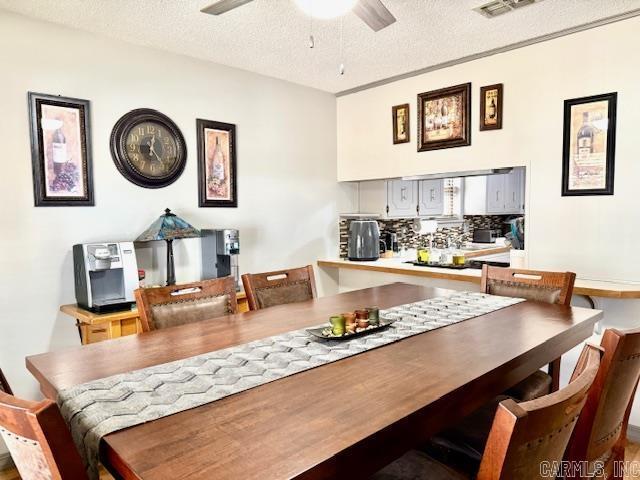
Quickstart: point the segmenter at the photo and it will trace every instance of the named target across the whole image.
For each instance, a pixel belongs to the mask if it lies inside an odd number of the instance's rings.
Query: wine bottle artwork
[[[617,96],[615,92],[608,94],[565,100],[564,136],[563,153],[563,175],[562,192],[563,196],[574,195],[613,195],[614,158],[615,152],[615,117]]]
[[[32,158],[34,177],[34,194],[36,206],[94,206],[93,194],[88,116],[90,101],[29,92],[31,131]]]

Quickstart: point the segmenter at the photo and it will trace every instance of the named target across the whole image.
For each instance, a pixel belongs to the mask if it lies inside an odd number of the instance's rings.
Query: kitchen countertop
[[[318,267],[361,270],[410,275],[440,279],[480,283],[481,275],[481,270],[468,268],[460,270],[435,267],[424,267],[405,263],[408,258],[392,258],[373,261],[356,262],[345,259],[321,260],[317,261]],[[640,299],[640,283],[617,282],[583,279],[578,278],[575,283],[574,294],[579,295],[620,299]]]

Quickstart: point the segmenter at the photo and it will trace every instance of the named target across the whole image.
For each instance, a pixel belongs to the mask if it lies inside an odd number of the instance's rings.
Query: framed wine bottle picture
[[[237,207],[238,203],[237,190],[236,130],[236,125],[208,120],[197,119],[198,161],[199,207]]]
[[[90,101],[29,92],[28,97],[30,125],[32,164],[35,206],[94,206],[90,133]]]
[[[616,126],[617,92],[566,100],[564,104],[563,172],[562,189],[562,196],[607,195],[614,195],[614,181]]]
[[[480,88],[480,131],[502,129],[503,113],[503,84],[488,85]]]

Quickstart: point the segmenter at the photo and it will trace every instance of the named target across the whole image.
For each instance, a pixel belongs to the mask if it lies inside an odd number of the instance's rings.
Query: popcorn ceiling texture
[[[493,215],[495,216],[464,216],[465,224],[458,226],[443,226],[438,228],[433,237],[433,247],[442,248],[447,247],[447,238],[454,244],[460,243],[472,240],[474,228],[488,228],[504,230],[504,222],[509,216]],[[419,248],[428,246],[429,236],[416,234],[412,228],[413,219],[386,219],[378,220],[382,239],[386,231],[395,231],[398,235],[398,241],[400,248]],[[351,219],[340,218],[339,225],[340,258],[347,258],[348,231]]]
[[[294,0],[256,0],[220,16],[205,15],[199,11],[216,0],[55,0],[0,0],[0,8],[113,38],[214,62],[332,92],[344,91],[358,86],[574,27],[639,8],[639,0],[547,0],[490,20],[471,10],[487,0],[385,0],[385,4],[397,19],[396,23],[376,34],[352,13],[336,19],[312,21],[296,7]],[[344,25],[344,59],[340,58],[340,22]],[[311,30],[315,38],[315,49],[308,49],[308,38]],[[346,64],[346,75],[338,75],[338,66],[341,60]],[[425,89],[443,87],[448,85],[426,85]]]

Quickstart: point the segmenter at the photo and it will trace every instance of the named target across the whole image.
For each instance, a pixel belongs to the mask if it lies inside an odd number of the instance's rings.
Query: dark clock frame
[[[130,111],[117,121],[111,133],[110,142],[111,155],[117,168],[126,179],[139,186],[146,188],[162,188],[175,182],[182,174],[186,165],[187,149],[184,138],[179,128],[169,117],[154,109],[143,108]],[[160,177],[152,177],[141,174],[132,164],[128,157],[126,139],[131,129],[143,122],[155,122],[161,124],[170,132],[176,144],[176,164],[167,174]]]

